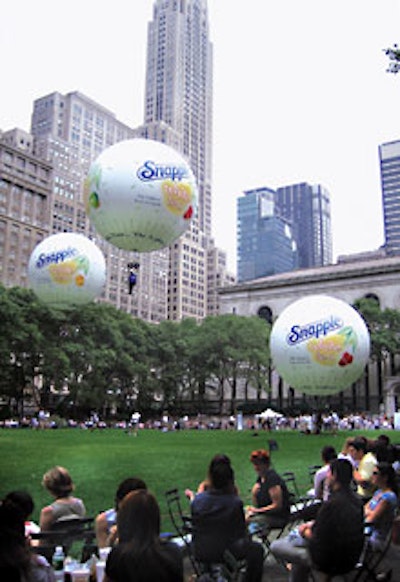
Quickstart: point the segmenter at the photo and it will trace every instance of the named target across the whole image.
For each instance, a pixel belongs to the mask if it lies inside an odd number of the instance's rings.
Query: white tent
[[[266,419],[279,418],[283,416],[281,413],[275,411],[270,408],[268,408],[259,414],[257,416],[262,419]]]

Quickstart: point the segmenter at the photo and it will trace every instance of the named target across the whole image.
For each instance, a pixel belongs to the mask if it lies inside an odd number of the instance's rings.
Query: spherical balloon
[[[185,232],[189,225],[196,209],[197,201],[197,188],[192,171],[184,159],[172,148],[160,142],[138,138],[119,142],[103,151],[91,166],[85,185],[85,204],[87,213],[97,232],[113,245],[119,248],[131,251],[146,252],[160,249],[169,245]]]
[[[89,239],[83,235],[72,233],[59,233],[48,237],[38,244],[31,254],[28,267],[28,273],[31,287],[40,300],[52,307],[63,309],[76,307],[91,301],[100,294],[105,281],[105,259],[100,249]]]
[[[315,295],[295,301],[282,312],[273,325],[270,338],[270,347],[273,364],[280,375],[290,386],[304,393],[316,395],[330,395],[346,389],[361,376],[369,357],[370,345],[369,333],[364,321],[355,309],[343,301],[329,296]]]

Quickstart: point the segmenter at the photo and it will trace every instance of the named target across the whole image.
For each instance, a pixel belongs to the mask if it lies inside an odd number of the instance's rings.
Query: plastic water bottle
[[[64,563],[65,557],[64,552],[62,546],[56,546],[56,548],[52,558],[52,564],[56,582],[64,582]]]

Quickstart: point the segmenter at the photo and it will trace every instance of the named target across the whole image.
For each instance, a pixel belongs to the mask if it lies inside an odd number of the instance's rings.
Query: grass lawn
[[[41,507],[53,500],[41,485],[42,475],[54,465],[62,465],[69,469],[76,486],[75,494],[84,500],[88,515],[93,515],[112,506],[116,488],[120,481],[129,476],[141,476],[158,498],[163,516],[163,530],[171,530],[164,501],[164,491],[177,486],[182,493],[186,487],[195,489],[200,481],[204,479],[210,459],[216,453],[224,453],[230,456],[244,504],[250,501],[249,491],[255,480],[254,470],[249,460],[250,451],[257,448],[268,448],[268,439],[277,440],[279,449],[272,453],[273,465],[277,471],[291,470],[295,472],[298,483],[303,492],[310,487],[307,467],[320,462],[320,450],[326,444],[332,444],[339,452],[346,437],[357,433],[340,432],[336,437],[330,434],[301,436],[298,432],[260,432],[254,437],[252,431],[200,431],[192,430],[163,433],[155,430],[142,430],[137,437],[127,435],[126,431],[109,429],[99,430],[64,429],[36,431],[28,429],[1,429],[0,434],[0,498],[13,489],[27,489],[32,495],[35,502],[34,520],[37,521]],[[375,439],[380,432],[361,431],[365,435]],[[395,443],[397,433],[389,431],[388,435]]]

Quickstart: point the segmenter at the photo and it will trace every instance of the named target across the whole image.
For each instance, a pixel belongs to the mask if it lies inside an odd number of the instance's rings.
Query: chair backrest
[[[321,465],[312,465],[308,467],[308,473],[311,484],[312,485],[314,485],[314,477],[316,473],[321,467]]]
[[[284,481],[289,492],[290,497],[292,502],[295,503],[296,501],[300,496],[300,494],[296,479],[294,472],[290,471],[286,471],[281,474],[281,476]]]
[[[31,534],[31,539],[39,541],[39,545],[34,547],[34,551],[43,555],[48,559],[51,560],[53,554],[56,546],[62,545],[66,555],[68,554],[72,545],[76,542],[83,542],[82,555],[86,555],[85,548],[94,546],[95,533],[94,528],[94,517],[88,517],[82,518],[78,517],[60,519],[53,523],[51,529],[49,530]]]
[[[175,489],[170,490],[166,491],[165,494],[169,516],[177,534],[182,537],[191,532],[191,519],[190,515],[184,513],[182,508],[180,496],[178,489]]]

